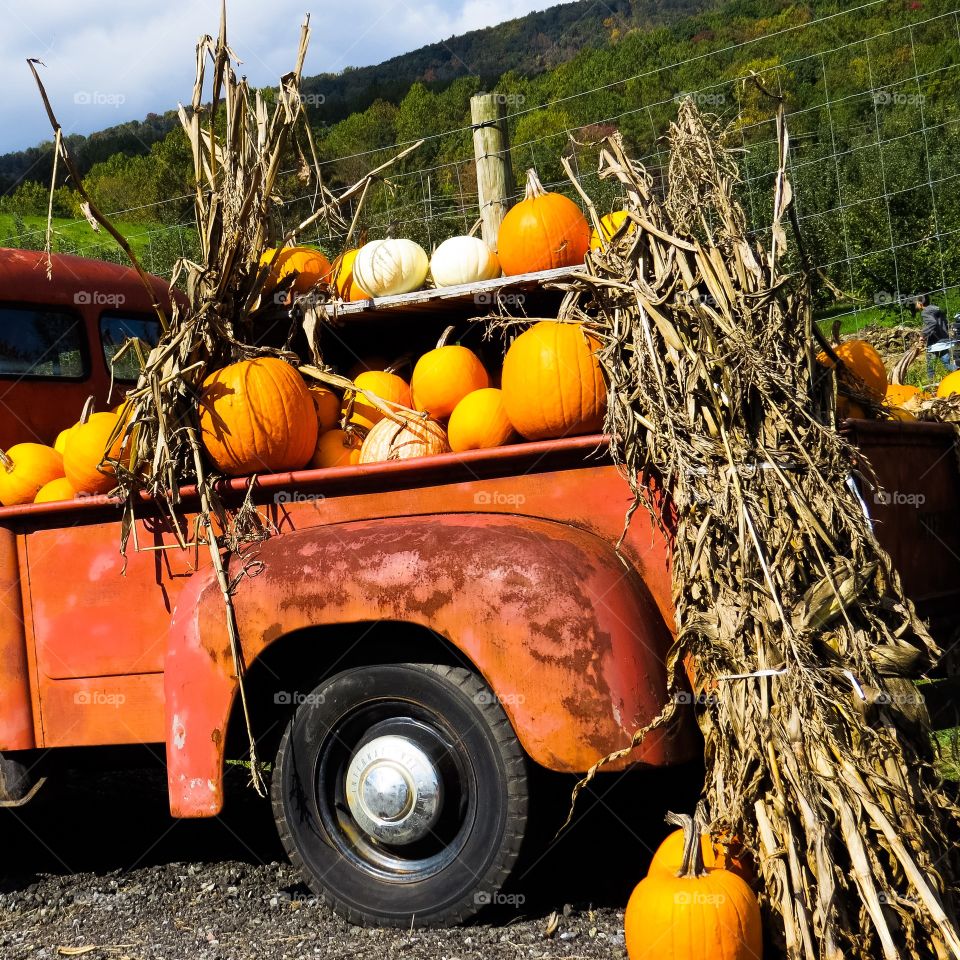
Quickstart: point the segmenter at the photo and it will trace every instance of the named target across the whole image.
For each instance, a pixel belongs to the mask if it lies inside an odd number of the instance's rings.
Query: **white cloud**
[[[162,3],[131,3],[127,0],[46,0],[32,4],[17,0],[0,0],[0,87],[4,96],[0,118],[0,152],[25,148],[52,136],[25,58],[38,57],[47,65],[39,71],[65,132],[88,133],[126,120],[143,118],[148,112],[162,112],[191,97],[197,38],[204,33],[217,33],[220,0],[166,0]],[[243,62],[242,70],[256,86],[273,83],[293,65],[300,23],[306,10],[311,12],[312,33],[306,75],[372,64],[426,44],[551,6],[551,0],[355,0],[347,7],[314,0],[233,0],[228,9],[230,44]]]

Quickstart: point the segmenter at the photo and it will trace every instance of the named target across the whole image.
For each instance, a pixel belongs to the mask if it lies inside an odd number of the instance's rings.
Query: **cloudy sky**
[[[36,56],[47,65],[40,72],[58,117],[66,132],[87,133],[126,120],[143,118],[149,111],[160,112],[190,98],[195,65],[194,45],[202,33],[217,33],[220,0],[163,0],[147,3],[121,0],[0,0],[0,153],[32,146],[52,135],[25,59]],[[553,5],[559,0],[351,0],[345,5],[326,0],[230,0],[228,36],[253,85],[271,84],[294,64],[299,25],[305,12],[311,12],[312,36],[306,75],[375,63],[417,47]]]

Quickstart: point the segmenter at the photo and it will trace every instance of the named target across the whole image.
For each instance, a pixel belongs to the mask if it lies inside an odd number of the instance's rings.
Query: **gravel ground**
[[[226,814],[214,820],[174,821],[167,816],[163,774],[156,769],[97,776],[75,774],[48,783],[30,806],[18,811],[0,810],[0,960],[20,960],[80,956],[95,960],[300,960],[316,958],[401,957],[411,960],[514,960],[532,958],[625,958],[621,909],[633,885],[644,874],[651,850],[663,835],[662,816],[668,805],[687,807],[695,794],[696,772],[644,774],[608,779],[588,800],[572,829],[536,862],[526,865],[509,890],[517,905],[492,908],[462,929],[404,931],[354,928],[339,919],[312,896],[283,856],[267,807],[239,782],[230,782]],[[570,784],[559,778],[541,785],[541,792],[559,800]],[[541,801],[543,829],[559,815],[562,803]]]
[[[494,925],[481,923],[460,929],[400,931],[352,927],[333,915],[302,889],[290,866],[273,863],[257,866],[232,861],[218,864],[172,864],[121,872],[46,877],[0,898],[0,956],[13,960],[79,955],[83,947],[96,946],[84,956],[160,960],[212,960],[250,958],[277,960],[324,957],[485,958],[623,958],[622,911],[565,905],[558,914],[555,931],[548,937],[548,917],[520,919]]]

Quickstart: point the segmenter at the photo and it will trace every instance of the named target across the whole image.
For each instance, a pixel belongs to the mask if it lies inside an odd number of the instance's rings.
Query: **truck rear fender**
[[[472,663],[501,702],[525,751],[539,764],[557,771],[584,771],[605,754],[629,744],[632,733],[659,713],[666,697],[664,657],[672,638],[639,577],[622,564],[608,541],[561,523],[528,518],[465,514],[352,522],[287,533],[263,543],[256,571],[240,579],[233,597],[245,660],[251,666],[266,648],[295,631],[305,631],[304,642],[330,642],[331,630],[310,632],[311,627],[393,620],[423,626],[445,638]],[[220,592],[211,571],[198,574],[179,600],[174,616],[165,671],[168,772],[172,813],[180,817],[216,815],[222,807],[222,775],[226,732],[237,685]],[[692,739],[683,730],[651,736],[631,758],[656,764],[681,761],[690,755]],[[278,684],[311,686],[318,677],[279,678]],[[327,661],[332,667],[345,651],[334,648]],[[293,710],[301,692],[284,690]]]

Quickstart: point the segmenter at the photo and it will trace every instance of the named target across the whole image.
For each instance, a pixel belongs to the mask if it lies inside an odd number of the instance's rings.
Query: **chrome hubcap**
[[[346,800],[351,813],[358,825],[368,834],[386,843],[402,845],[422,840],[437,822],[442,807],[442,784],[439,773],[430,756],[410,739],[389,734],[370,741],[353,755],[346,774]]]

